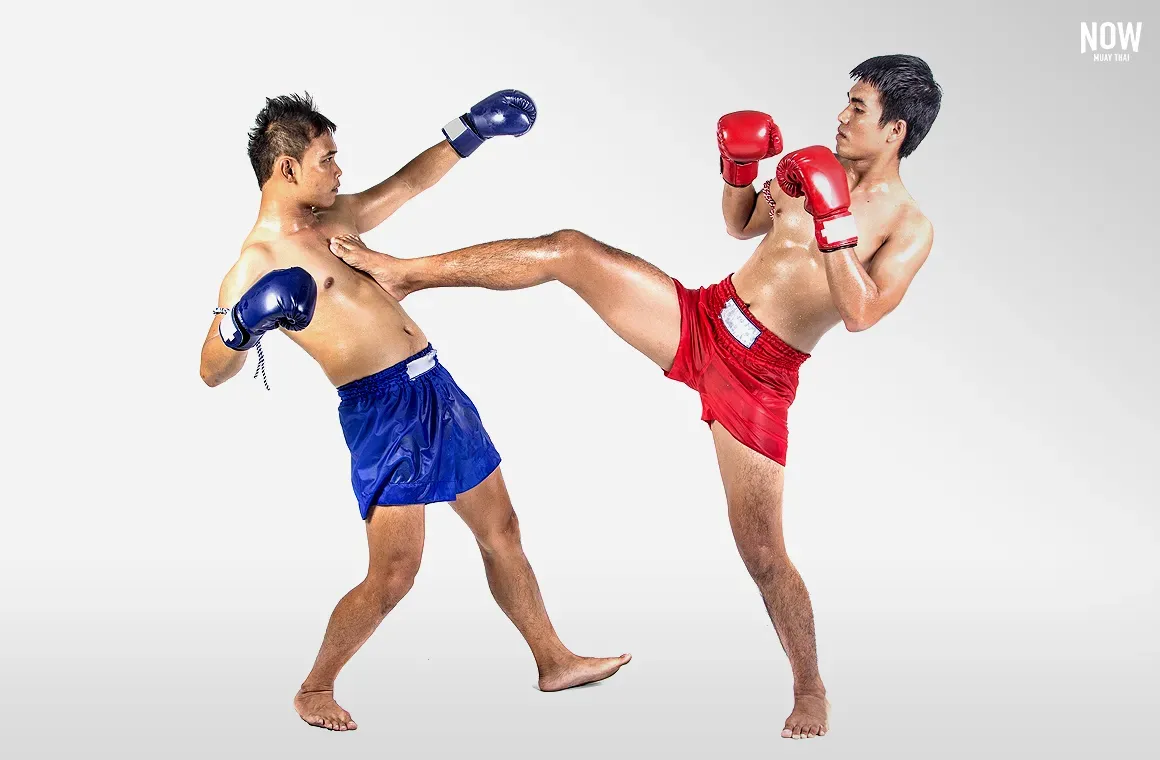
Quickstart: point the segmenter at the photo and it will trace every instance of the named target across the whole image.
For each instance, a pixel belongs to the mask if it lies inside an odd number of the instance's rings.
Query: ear
[[[905,138],[908,128],[906,120],[898,119],[891,125],[887,140],[888,143],[897,142],[900,144]]]
[[[286,156],[281,156],[278,161],[277,166],[277,172],[284,180],[292,184],[296,184],[300,169],[299,163],[293,158]]]

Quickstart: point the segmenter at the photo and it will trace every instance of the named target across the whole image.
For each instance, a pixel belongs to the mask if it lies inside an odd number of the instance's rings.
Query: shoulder
[[[245,262],[250,263],[272,263],[275,255],[274,249],[270,242],[266,241],[257,241],[247,240],[242,246],[239,257],[239,263]]]
[[[243,275],[255,272],[263,272],[275,267],[275,253],[274,248],[269,242],[263,241],[253,242],[248,240],[243,246],[240,252],[239,257],[231,272]]]
[[[316,210],[320,218],[346,225],[352,225],[361,206],[361,194],[346,194],[338,196],[329,208]]]
[[[901,205],[892,226],[890,237],[916,243],[929,245],[933,240],[934,231],[933,224],[912,199]]]
[[[244,290],[262,275],[275,267],[275,251],[267,242],[247,242],[243,246],[237,260],[223,279],[219,293],[224,307],[238,298]]]

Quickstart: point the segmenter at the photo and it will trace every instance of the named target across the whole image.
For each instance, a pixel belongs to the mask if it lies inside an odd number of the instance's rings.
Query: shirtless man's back
[[[339,671],[411,587],[423,553],[425,504],[447,500],[472,530],[479,545],[493,596],[527,641],[537,662],[540,689],[551,692],[609,677],[630,658],[580,658],[562,644],[547,615],[534,574],[523,553],[518,523],[500,472],[499,459],[474,406],[438,360],[425,335],[395,299],[366,275],[355,271],[327,251],[327,240],[337,235],[356,235],[377,226],[415,195],[428,188],[491,136],[526,132],[535,120],[534,104],[522,92],[502,91],[482,101],[443,130],[448,139],[426,150],[389,179],[359,194],[339,195],[341,171],[336,163],[335,125],[315,110],[311,100],[292,95],[268,100],[250,136],[250,157],[263,195],[257,221],[221,287],[217,312],[202,348],[201,377],[213,387],[236,375],[265,330],[280,328],[315,359],[340,393],[339,417],[352,457],[352,478],[368,537],[369,565],[366,578],[343,597],[334,610],[314,666],[294,698],[294,707],[306,723],[338,731],[358,728],[351,716],[334,701],[333,688]],[[247,435],[235,432],[240,467],[265,465],[260,431]],[[270,456],[281,461],[296,454],[278,450]]]
[[[427,258],[400,260],[368,250],[355,238],[339,236],[330,249],[349,264],[369,273],[396,298],[427,287],[459,286],[516,289],[556,280],[582,297],[618,335],[656,363],[669,376],[699,391],[703,418],[711,427],[737,547],[762,597],[794,672],[794,705],[781,736],[806,739],[827,732],[829,707],[817,663],[812,609],[806,588],[786,552],[782,534],[781,506],[788,435],[787,413],[797,391],[798,369],[827,331],[842,322],[849,331],[866,330],[895,308],[929,253],[934,231],[898,178],[899,162],[922,142],[938,112],[942,94],[926,63],[912,56],[895,55],[868,59],[850,73],[856,80],[840,117],[834,152],[817,145],[789,152],[778,163],[777,181],[758,193],[752,186],[760,160],[781,153],[781,136],[771,117],[756,111],[728,113],[717,125],[724,188],[722,207],[728,233],[739,238],[766,237],[739,272],[708,288],[688,289],[650,263],[570,229],[537,238],[497,241]]]

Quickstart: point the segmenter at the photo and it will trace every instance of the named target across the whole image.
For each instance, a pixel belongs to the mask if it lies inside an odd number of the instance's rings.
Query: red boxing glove
[[[779,129],[768,114],[756,111],[739,111],[727,114],[719,119],[717,133],[720,155],[720,169],[723,180],[732,186],[743,187],[749,185],[757,178],[759,160],[779,155],[782,150],[782,137]]]
[[[854,217],[848,210],[851,202],[845,169],[830,150],[823,146],[812,146],[788,153],[779,163],[776,174],[779,186],[789,197],[805,196],[805,210],[814,218],[816,240],[822,253],[856,246],[858,242],[857,230]]]

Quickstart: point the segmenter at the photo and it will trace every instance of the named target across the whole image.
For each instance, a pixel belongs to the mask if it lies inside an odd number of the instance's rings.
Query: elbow
[[[738,240],[746,240],[750,239],[754,236],[746,232],[746,230],[742,227],[737,227],[726,223],[726,232],[731,237]]]
[[[873,326],[879,320],[880,316],[863,313],[853,314],[843,314],[842,317],[844,325],[847,331],[854,333],[866,330]]]
[[[203,363],[200,368],[199,373],[201,378],[205,385],[211,388],[218,386],[226,379],[218,374],[213,372]]]

